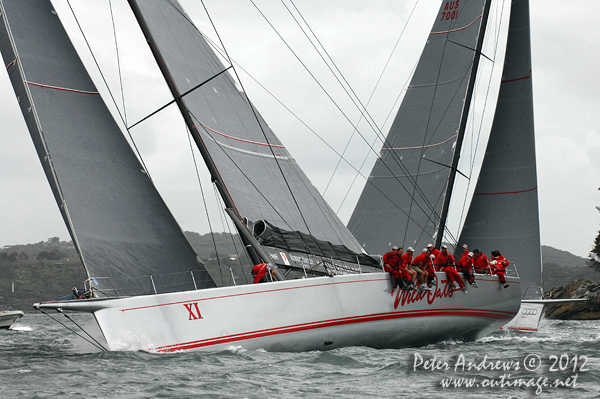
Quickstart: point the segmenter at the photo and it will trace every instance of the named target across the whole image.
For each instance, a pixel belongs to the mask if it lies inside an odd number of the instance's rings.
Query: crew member
[[[432,255],[434,255],[434,260],[441,252],[441,251],[437,249],[432,245],[434,244],[428,244],[427,247],[431,252]]]
[[[432,291],[428,286],[430,272],[433,272],[433,277],[435,277],[435,273],[432,269],[431,260],[430,258],[431,252],[429,249],[423,249],[422,253],[416,257],[414,259],[411,264],[413,270],[418,273],[419,277],[420,284],[419,291]]]
[[[474,266],[473,257],[474,253],[469,252],[466,257],[462,257],[457,264],[457,271],[462,272],[465,277],[471,286],[475,288],[479,288],[475,280],[473,272],[473,264]]]
[[[456,270],[455,267],[456,262],[454,256],[448,252],[446,245],[442,245],[442,249],[440,255],[437,256],[434,261],[435,266],[446,273],[450,282],[455,290],[458,286],[466,295],[467,291],[464,282]]]
[[[478,249],[474,249],[473,252],[474,272],[481,274],[491,274],[490,265],[490,261],[488,257],[482,253]]]
[[[467,257],[470,251],[469,250],[467,244],[463,244],[462,247],[462,251],[463,251],[461,255],[461,259]]]
[[[268,272],[273,272],[274,274],[274,271],[272,271],[272,266],[269,262],[269,264],[265,263],[260,263],[262,264],[255,265],[252,270],[252,275],[256,276],[255,277],[253,283],[255,284],[263,282],[269,282],[269,279],[267,277]],[[273,278],[271,274],[271,282]]]
[[[492,260],[490,263],[490,265],[494,274],[498,275],[500,283],[503,284],[504,289],[509,287],[505,280],[505,275],[506,269],[510,263],[500,254],[499,250],[495,250],[491,252]]]
[[[415,282],[417,281],[417,272],[413,270],[411,266],[414,250],[412,247],[408,247],[406,253],[401,256],[401,266],[404,267],[411,277],[412,281]]]
[[[390,273],[392,277],[392,281],[394,281],[394,285],[392,289],[392,293],[395,290],[396,286],[400,286],[400,289],[407,289],[414,286],[409,274],[400,265],[401,261],[400,256],[402,253],[402,248],[398,248],[397,246],[393,246],[391,251],[386,253],[383,257],[384,266],[384,270]]]

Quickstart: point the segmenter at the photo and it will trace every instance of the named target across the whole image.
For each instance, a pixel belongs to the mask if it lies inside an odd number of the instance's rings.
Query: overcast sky
[[[595,208],[600,202],[600,78],[599,31],[596,26],[600,3],[594,0],[570,2],[568,8],[563,1],[531,0],[531,23],[538,179],[542,243],[586,257],[600,226],[600,215]],[[206,4],[231,57],[339,152],[343,150],[354,129],[346,118],[356,122],[361,118],[357,111],[279,1],[256,1],[257,5],[326,89],[328,95],[318,86],[252,4],[246,1],[207,0]],[[398,39],[399,44],[369,105],[369,111],[383,131],[387,131],[401,95],[426,39],[439,4],[439,0],[419,1],[407,23],[416,1],[317,1],[295,0],[296,5],[362,102],[366,104]],[[36,154],[5,72],[0,72],[0,246],[38,242],[56,235],[65,241],[69,238]],[[130,131],[156,184],[184,230],[208,232],[207,222],[182,120],[173,109],[169,109]],[[124,1],[113,0],[123,79],[127,119],[129,125],[170,101],[169,95]],[[320,191],[324,192],[339,159],[337,155],[238,68],[244,87],[266,120]],[[71,1],[122,110],[111,20],[107,1],[89,2]],[[352,185],[356,172],[343,163],[325,193],[325,197],[346,223],[365,182],[361,176]],[[362,173],[367,176],[375,157],[360,138],[353,138],[345,158],[357,167],[368,157]],[[216,40],[198,2],[182,2],[200,29]],[[56,1],[55,5],[68,31],[78,32],[65,1]],[[495,73],[501,70],[502,53],[493,54],[494,43],[491,39],[485,54],[496,60]],[[72,38],[85,62],[89,61],[81,37],[74,34]],[[203,185],[211,208],[217,206],[213,190],[205,179]],[[456,215],[462,209],[464,197],[459,195],[453,206]],[[493,19],[501,34],[509,18]],[[360,123],[359,128],[370,141],[376,136]],[[216,230],[223,230],[220,216],[212,220]],[[180,132],[165,137],[163,131]],[[454,216],[453,223],[458,226],[460,217]],[[476,107],[476,115],[480,115],[483,107]],[[501,3],[493,7],[501,11]],[[100,76],[93,70],[94,80]]]

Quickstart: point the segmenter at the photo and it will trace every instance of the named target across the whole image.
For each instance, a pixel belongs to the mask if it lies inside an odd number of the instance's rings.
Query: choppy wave
[[[378,350],[362,347],[341,348],[326,352],[286,353],[270,353],[263,350],[249,351],[233,346],[224,351],[210,353],[192,352],[161,354],[140,351],[102,352],[42,315],[27,314],[13,330],[0,331],[0,398],[76,397],[177,398],[356,398],[441,397],[448,398],[481,397],[565,397],[594,398],[600,396],[600,323],[593,321],[548,321],[546,327],[536,333],[524,333],[516,331],[499,331],[473,342],[449,341],[423,347],[392,350]],[[550,383],[563,382],[576,375],[575,386],[544,386],[541,394],[536,396],[536,386],[515,386],[546,377]],[[540,360],[539,369],[525,370],[525,361],[537,360],[538,356]],[[78,318],[86,326],[93,326],[93,318],[83,315]],[[439,367],[425,368],[425,360]],[[480,386],[494,382],[505,386]],[[465,387],[470,381],[479,386]],[[473,367],[470,371],[465,368],[469,362]],[[517,370],[511,369],[516,363],[521,367]],[[500,366],[509,370],[497,369],[495,361]],[[557,369],[552,372],[553,361]]]

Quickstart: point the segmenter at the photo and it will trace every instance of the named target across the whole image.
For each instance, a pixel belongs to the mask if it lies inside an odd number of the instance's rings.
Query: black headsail
[[[418,251],[427,244],[441,241],[445,220],[444,209],[446,209],[458,159],[463,134],[487,19],[490,0],[456,0],[442,2],[431,32],[403,101],[363,192],[348,224],[350,230],[369,253],[385,253],[393,244],[416,247]]]
[[[513,0],[512,3],[506,53],[498,101],[484,160],[474,194],[460,238],[460,242],[467,242],[471,248],[477,248],[488,255],[493,250],[497,249],[510,260],[517,262],[522,288],[542,286],[541,257],[534,128],[529,5],[527,0]]]
[[[188,125],[227,207],[249,221],[248,226],[256,225],[255,234],[262,233],[259,238],[266,247],[270,247],[269,255],[275,263],[288,266],[297,263],[308,267],[314,260],[309,255],[340,260],[351,259],[356,263],[376,265],[371,258],[365,257],[360,246],[315,188],[236,83],[204,37],[176,1],[160,0],[139,1],[128,0]],[[291,260],[288,251],[305,254]]]
[[[0,50],[23,114],[43,167],[65,222],[89,276],[97,278],[109,276],[121,295],[176,291],[195,288],[193,274],[197,288],[211,287],[215,285],[204,267],[196,261],[196,255],[129,145],[98,92],[70,41],[49,0],[34,0],[30,1],[4,0],[0,4]],[[100,290],[113,288],[105,280],[97,279]],[[148,275],[154,275],[154,287]],[[165,274],[170,274],[170,279],[160,278]],[[178,279],[171,273],[178,273]]]

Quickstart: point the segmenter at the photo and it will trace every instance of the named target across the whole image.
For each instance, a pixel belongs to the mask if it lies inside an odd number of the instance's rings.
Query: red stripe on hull
[[[379,314],[338,319],[289,326],[232,335],[166,346],[156,348],[156,352],[171,352],[183,350],[187,350],[199,348],[270,336],[309,330],[352,324],[394,319],[417,317],[452,316],[471,316],[510,320],[517,314],[510,312],[470,309],[444,309],[442,310],[420,310]]]

